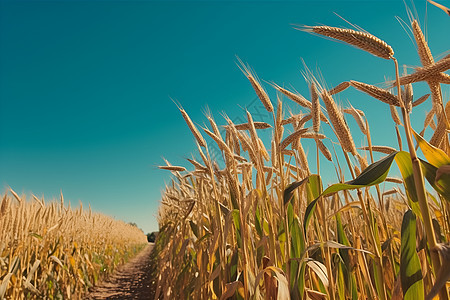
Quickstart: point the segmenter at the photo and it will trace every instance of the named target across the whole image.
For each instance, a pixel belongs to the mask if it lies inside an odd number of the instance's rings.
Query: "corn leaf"
[[[239,210],[235,209],[233,209],[232,214],[233,222],[235,226],[236,230],[237,240],[239,249],[240,248],[242,248],[242,243],[240,225],[240,215]]]
[[[296,189],[306,182],[308,181],[309,177],[306,178],[300,181],[296,181],[288,185],[288,187],[284,190],[283,197],[283,201],[284,205],[287,205],[293,198],[295,189]]]
[[[366,187],[378,184],[382,182],[386,179],[388,173],[391,165],[394,159],[399,152],[395,152],[382,159],[368,166],[358,177],[353,180],[343,183],[334,184],[329,187],[319,195],[316,196],[315,200],[311,201],[307,207],[305,212],[304,223],[304,231],[306,232],[310,220],[315,210],[315,207],[320,196],[326,196],[335,193],[339,191],[359,188]],[[311,180],[308,182],[311,183]]]
[[[432,165],[438,168],[444,165],[446,165],[450,164],[450,157],[442,150],[430,144],[421,136],[413,130],[413,133],[415,138],[427,161]]]
[[[425,177],[427,180],[439,194],[440,194],[448,201],[450,201],[450,174],[446,173],[442,173],[439,177],[439,180],[436,181],[437,173],[440,169],[427,162],[423,161],[421,161],[422,165],[422,167]]]
[[[400,272],[401,284],[405,300],[413,299],[417,300],[424,299],[424,288],[420,263],[416,250],[416,217],[412,210],[409,210],[404,214],[401,229],[401,242],[400,265]]]

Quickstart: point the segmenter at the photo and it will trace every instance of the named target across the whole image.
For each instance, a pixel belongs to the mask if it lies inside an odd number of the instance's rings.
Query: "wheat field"
[[[410,26],[422,65],[408,74],[402,73],[393,48],[381,39],[363,31],[324,26],[301,26],[296,29],[343,42],[391,62],[397,78],[381,86],[342,78],[342,83],[333,88],[327,88],[320,76],[306,69],[303,75],[310,89],[304,95],[270,82],[277,93],[277,101],[269,98],[266,88],[249,65],[239,60],[239,66],[272,119],[267,122],[255,122],[251,113],[246,111],[246,123],[235,124],[225,115],[223,124],[217,124],[211,113],[206,115],[209,126],[198,127],[179,104],[179,109],[197,143],[195,158],[188,159],[189,167],[172,165],[168,162],[159,168],[172,172],[173,176],[162,197],[158,217],[160,232],[155,248],[159,256],[158,270],[159,276],[156,299],[430,299],[438,295],[442,299],[449,299],[445,281],[449,278],[450,198],[450,147],[449,142],[450,100],[442,95],[441,84],[449,84],[450,56],[435,61],[417,20],[411,18]],[[335,99],[348,88],[370,95],[381,106],[389,106],[393,123],[392,129],[398,137],[397,148],[372,144],[369,122],[362,110],[338,105]],[[410,116],[424,101],[432,101],[432,110],[427,114],[423,128],[412,128]],[[348,124],[350,119],[354,120],[364,138],[364,146],[358,148]],[[430,93],[423,95],[413,94],[413,87],[420,82],[427,84]],[[322,183],[322,172],[336,172],[337,181]],[[212,159],[209,145],[219,147],[222,162]],[[401,176],[391,176],[389,171],[392,164],[397,165]],[[301,106],[302,113],[294,115],[288,106]],[[306,149],[304,141],[314,141],[315,147]],[[331,129],[333,133],[325,135],[324,128]],[[271,136],[269,141],[261,136]]]
[[[83,209],[82,205],[76,209],[71,208],[70,204],[65,204],[63,194],[58,202],[47,202],[34,196],[31,202],[11,190],[2,198],[0,206],[0,299],[82,299],[89,288],[104,279],[114,271],[115,267],[124,263],[142,249],[146,243],[146,237],[142,231],[136,227],[114,219],[108,216]]]

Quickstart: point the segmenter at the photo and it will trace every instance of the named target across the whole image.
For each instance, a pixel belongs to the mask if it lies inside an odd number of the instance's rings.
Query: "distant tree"
[[[147,239],[149,243],[154,243],[157,237],[158,233],[159,232],[151,232],[153,233],[148,233],[147,235]]]
[[[129,222],[128,224],[137,228],[141,231],[144,232],[141,228],[138,227],[136,223],[132,222]]]

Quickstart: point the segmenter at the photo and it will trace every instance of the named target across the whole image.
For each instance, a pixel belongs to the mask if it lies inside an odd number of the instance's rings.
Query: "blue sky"
[[[357,49],[292,29],[292,24],[319,25],[350,27],[333,12],[384,40],[393,47],[400,64],[420,66],[414,45],[395,17],[408,20],[403,1],[166,1],[8,1],[0,0],[0,182],[3,193],[9,186],[19,193],[44,195],[47,201],[57,197],[60,191],[75,207],[81,200],[86,207],[89,202],[93,209],[126,221],[135,222],[147,233],[158,228],[155,217],[162,189],[170,177],[169,172],[156,169],[166,157],[171,163],[189,166],[185,160],[195,149],[194,140],[170,97],[180,102],[195,122],[200,125],[207,121],[203,114],[207,106],[222,125],[220,114],[223,110],[233,118],[243,116],[242,106],[255,111],[255,93],[236,65],[236,55],[251,65],[261,79],[292,87],[307,96],[308,90],[301,75],[303,68],[301,58],[314,72],[319,68],[329,87],[350,79],[371,83],[382,83],[385,77],[394,78],[393,64]],[[349,90],[338,99],[345,107],[349,100],[354,107],[364,109],[371,126],[374,144],[397,145],[388,106]],[[444,33],[450,26],[450,18],[441,11],[423,1],[415,2],[421,24],[426,20],[431,51],[436,57],[448,50],[450,42]],[[430,104],[423,104],[413,113],[414,125],[419,131]],[[355,124],[349,121],[358,146],[362,146]],[[268,84],[263,83],[274,101],[275,94]],[[424,94],[423,86],[418,85],[417,97]],[[448,99],[448,87],[444,91]],[[297,112],[298,107],[290,105]]]

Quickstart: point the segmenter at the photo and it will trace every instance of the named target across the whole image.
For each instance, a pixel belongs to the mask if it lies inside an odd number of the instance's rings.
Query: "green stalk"
[[[393,56],[392,58],[395,64],[396,77],[396,81],[398,97],[401,107],[406,137],[413,168],[413,173],[418,200],[429,247],[430,250],[434,249],[437,244],[434,229],[432,225],[432,220],[426,197],[424,180],[420,162],[417,156],[415,148],[412,139],[412,132],[409,115],[403,102],[401,96],[401,91],[399,77],[398,61]],[[441,266],[441,262],[438,253],[434,251],[430,251],[433,270],[437,275]],[[448,299],[448,295],[445,285],[439,293],[440,299]]]

